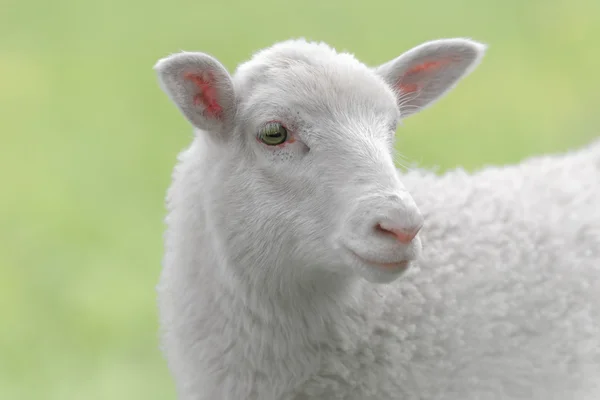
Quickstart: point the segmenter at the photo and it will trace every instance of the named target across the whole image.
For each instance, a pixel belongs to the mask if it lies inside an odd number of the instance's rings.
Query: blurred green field
[[[461,165],[473,169],[485,164],[515,162],[530,155],[582,145],[600,134],[600,80],[599,76],[600,2],[596,0],[393,1],[389,0],[224,1],[101,1],[79,0],[29,1],[3,0],[0,6],[0,312],[0,399],[90,400],[99,399],[175,399],[173,385],[157,345],[155,291],[162,256],[163,200],[177,152],[190,141],[191,129],[159,89],[152,67],[157,59],[178,50],[202,50],[216,55],[230,70],[260,48],[294,36],[327,41],[339,49],[349,50],[371,65],[383,62],[423,41],[443,37],[471,37],[489,44],[489,50],[481,66],[447,97],[428,110],[409,119],[399,131],[398,149],[408,160],[445,169]]]

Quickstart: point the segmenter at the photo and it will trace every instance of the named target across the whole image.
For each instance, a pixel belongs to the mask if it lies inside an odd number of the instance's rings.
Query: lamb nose
[[[377,224],[376,229],[384,233],[393,235],[397,241],[403,244],[410,244],[422,227],[422,223],[417,225],[409,228],[404,228],[392,227],[385,223]]]

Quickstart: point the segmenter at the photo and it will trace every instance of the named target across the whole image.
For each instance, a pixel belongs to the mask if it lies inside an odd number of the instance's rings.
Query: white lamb
[[[155,67],[162,87],[196,131],[192,145],[180,155],[169,193],[164,269],[158,289],[164,352],[181,400],[299,400],[318,399],[375,400],[600,399],[600,141],[564,154],[532,158],[514,166],[483,169],[471,175],[459,169],[439,176],[427,171],[398,172],[393,163],[394,137],[399,120],[431,105],[478,65],[486,46],[463,38],[425,43],[374,69],[323,44],[292,39],[258,53],[231,77],[222,64],[208,54],[184,52],[161,59]]]

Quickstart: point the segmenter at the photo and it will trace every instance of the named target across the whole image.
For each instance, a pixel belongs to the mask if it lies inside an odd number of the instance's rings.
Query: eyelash
[[[256,140],[262,145],[269,148],[274,149],[281,149],[288,145],[293,143],[297,141],[296,136],[293,130],[289,129],[287,125],[277,120],[269,120],[263,124],[256,135]],[[263,129],[264,129],[271,123],[275,123],[281,125],[286,131],[287,136],[285,141],[280,144],[270,146],[261,141],[260,135]]]

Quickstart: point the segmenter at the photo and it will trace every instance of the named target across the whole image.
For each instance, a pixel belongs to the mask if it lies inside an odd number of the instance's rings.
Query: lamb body
[[[325,45],[289,40],[259,53],[231,78],[215,59],[202,53],[183,53],[161,60],[156,66],[162,86],[196,130],[191,146],[180,154],[169,195],[164,269],[158,286],[163,348],[181,400],[444,399],[600,399],[600,141],[567,153],[536,157],[511,166],[486,168],[472,174],[457,169],[440,176],[424,170],[397,171],[393,165],[393,136],[396,121],[433,103],[478,64],[485,47],[471,41],[457,39],[429,42],[377,68],[366,67],[347,54],[339,54]],[[290,133],[284,144],[267,146],[256,137],[271,120],[283,121]],[[387,233],[403,228],[418,228],[424,226],[412,241],[398,240]],[[364,259],[396,263],[381,269]],[[344,249],[355,249],[361,260],[349,255]]]

